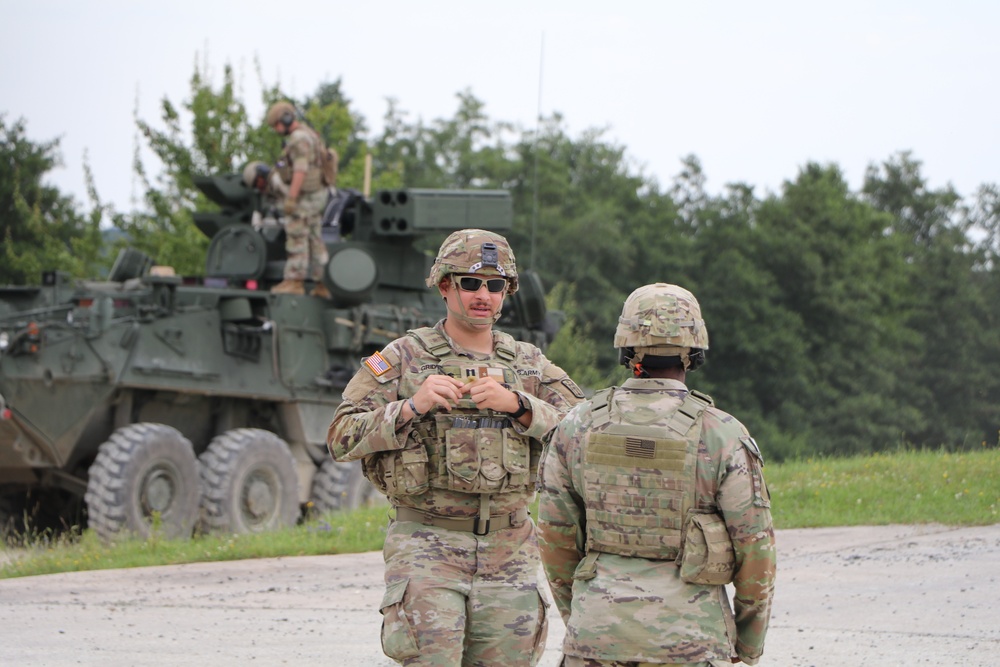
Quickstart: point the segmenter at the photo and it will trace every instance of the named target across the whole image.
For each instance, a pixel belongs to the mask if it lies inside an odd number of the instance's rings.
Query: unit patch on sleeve
[[[383,375],[391,369],[391,366],[379,352],[376,352],[362,361],[376,377]]]

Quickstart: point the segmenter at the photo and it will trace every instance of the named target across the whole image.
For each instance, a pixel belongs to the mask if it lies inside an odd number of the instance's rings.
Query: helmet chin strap
[[[458,301],[461,311],[457,311],[448,306],[447,308],[449,315],[454,315],[457,319],[473,326],[492,325],[500,318],[502,311],[502,301],[500,306],[492,317],[473,317],[469,315],[460,294],[461,290],[457,279],[453,273],[450,277],[453,288],[458,296]],[[503,295],[506,296],[506,287]]]

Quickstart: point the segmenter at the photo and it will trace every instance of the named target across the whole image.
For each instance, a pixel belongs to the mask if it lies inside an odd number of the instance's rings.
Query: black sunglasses
[[[463,276],[458,278],[458,284],[461,290],[471,292],[477,292],[481,287],[485,281],[489,293],[499,293],[505,290],[508,281],[504,278],[494,278],[486,279],[475,277]]]

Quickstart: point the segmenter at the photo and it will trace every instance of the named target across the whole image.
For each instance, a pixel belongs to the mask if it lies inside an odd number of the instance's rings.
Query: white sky
[[[951,184],[968,197],[983,183],[1000,183],[997,70],[1000,63],[1000,4],[983,0],[923,1],[844,0],[835,2],[721,0],[716,2],[549,0],[431,0],[279,1],[0,0],[0,108],[8,125],[23,116],[31,141],[58,139],[65,164],[49,181],[86,203],[82,165],[86,151],[101,197],[123,211],[133,208],[132,158],[136,140],[133,111],[148,121],[159,121],[159,101],[166,96],[178,106],[186,99],[196,60],[206,61],[217,85],[226,62],[238,71],[253,119],[263,116],[253,59],[259,58],[265,79],[297,97],[314,92],[319,84],[342,78],[343,90],[376,134],[391,96],[413,121],[452,117],[457,108],[456,93],[466,89],[485,102],[488,117],[534,128],[537,113],[561,112],[574,138],[587,128],[607,127],[606,139],[625,145],[629,156],[665,187],[680,169],[680,158],[693,153],[701,159],[711,192],[737,180],[756,186],[758,195],[777,191],[809,161],[839,164],[853,189],[860,187],[865,168],[902,150],[912,150],[932,188]]]

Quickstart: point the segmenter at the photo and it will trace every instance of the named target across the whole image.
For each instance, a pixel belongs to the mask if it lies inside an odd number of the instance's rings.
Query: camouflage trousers
[[[393,521],[389,527],[384,546],[386,592],[380,609],[383,615],[382,642],[384,653],[407,667],[533,667],[543,654],[548,628],[546,603],[539,588],[540,559],[533,522],[529,519],[524,524],[481,536],[405,521]]]
[[[328,259],[328,252],[321,235],[321,217],[329,195],[326,187],[314,192],[300,195],[296,212],[285,221],[286,244],[286,260],[283,277],[287,280],[310,280],[321,281]]]
[[[560,667],[721,667],[730,663],[719,661],[706,661],[695,663],[663,663],[608,661],[589,658],[584,658],[564,655],[562,662]]]

